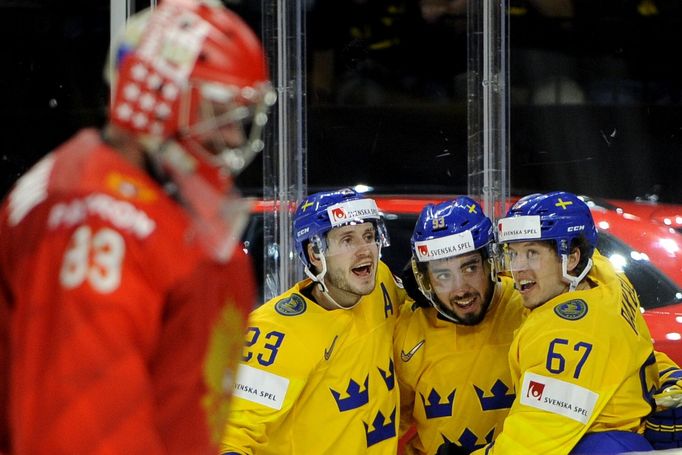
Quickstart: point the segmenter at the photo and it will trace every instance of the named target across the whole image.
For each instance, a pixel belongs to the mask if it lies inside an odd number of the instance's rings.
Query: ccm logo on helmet
[[[582,225],[578,226],[571,226],[567,228],[567,232],[574,232],[581,231],[585,229],[585,225]]]

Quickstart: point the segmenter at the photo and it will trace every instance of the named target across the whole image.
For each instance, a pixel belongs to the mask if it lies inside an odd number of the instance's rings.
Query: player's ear
[[[569,273],[575,270],[576,266],[578,265],[580,261],[581,253],[580,248],[576,247],[575,246],[569,254],[568,253],[567,266],[567,270]]]
[[[314,265],[318,269],[321,265],[321,253],[319,247],[312,242],[307,244],[307,251],[308,257],[312,265]]]

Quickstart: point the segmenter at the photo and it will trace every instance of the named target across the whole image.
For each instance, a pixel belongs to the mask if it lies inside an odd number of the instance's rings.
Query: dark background
[[[682,203],[682,185],[678,184],[682,166],[682,79],[677,61],[682,44],[682,1],[594,1],[574,0],[571,15],[549,16],[534,2],[511,2],[511,180],[513,193],[560,189],[602,197],[630,199],[655,195],[662,201]],[[309,2],[308,44],[308,184],[312,187],[335,187],[358,183],[370,184],[382,192],[466,193],[466,17],[459,13],[444,14],[435,21],[421,17],[425,1],[379,0],[321,0]],[[6,193],[12,183],[38,159],[82,127],[103,125],[108,91],[101,78],[109,39],[109,2],[0,1],[0,35],[3,44],[3,69],[0,73],[0,194]],[[239,178],[247,194],[261,191],[262,168],[258,162]],[[233,7],[259,29],[258,2],[231,3]]]

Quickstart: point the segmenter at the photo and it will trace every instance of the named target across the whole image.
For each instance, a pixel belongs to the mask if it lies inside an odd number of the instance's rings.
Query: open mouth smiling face
[[[467,254],[429,262],[428,276],[439,303],[440,310],[446,314],[455,318],[465,324],[475,324],[481,320],[489,303],[490,291],[492,287],[488,268],[479,251]]]
[[[520,242],[508,243],[505,248],[505,261],[506,269],[510,271],[515,282],[516,289],[521,293],[526,307],[532,309],[540,306],[565,291],[567,286],[562,277],[561,260],[552,244],[548,242],[538,241],[540,242]]]
[[[329,270],[327,280],[328,285],[344,291],[360,295],[366,295],[374,289],[379,255],[379,246],[374,225],[370,221],[359,224],[353,224],[339,227],[330,231],[327,237],[327,250],[325,254]]]

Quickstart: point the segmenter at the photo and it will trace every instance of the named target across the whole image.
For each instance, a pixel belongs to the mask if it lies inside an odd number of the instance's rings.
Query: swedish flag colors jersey
[[[674,362],[669,358],[667,354],[657,351],[655,351],[656,361],[659,374],[656,388],[659,389],[673,384],[682,379],[682,369]]]
[[[304,296],[300,291],[311,284],[310,280],[302,281],[283,294],[253,311],[249,320],[243,357],[234,386],[233,404],[221,449],[222,453],[263,454],[396,454],[399,413],[399,395],[392,352],[392,338],[399,309],[405,298],[405,291],[397,283],[386,265],[380,262],[375,290],[350,310],[326,310]]]
[[[406,449],[407,453],[434,454],[444,441],[455,442],[471,450],[481,447],[492,440],[501,430],[503,420],[507,414],[515,397],[507,358],[514,331],[521,323],[526,312],[510,278],[504,277],[497,283],[492,302],[483,321],[476,326],[465,326],[440,319],[435,308],[410,308],[411,302],[406,302],[401,312],[396,331],[394,350],[396,369],[401,391],[401,430],[405,431],[410,425],[416,425],[417,435],[409,443]]]
[[[640,311],[637,294],[625,276],[616,273],[608,260],[595,251],[593,268],[588,276],[593,288],[561,294],[532,311],[517,333],[509,353],[509,363],[517,395],[502,432],[492,446],[475,453],[515,454],[568,454],[587,433],[617,430],[635,432],[640,429],[643,420],[652,409],[651,394],[659,377],[650,334]]]

